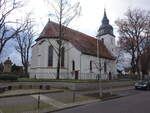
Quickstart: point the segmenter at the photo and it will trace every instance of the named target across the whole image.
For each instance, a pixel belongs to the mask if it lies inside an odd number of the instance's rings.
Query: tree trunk
[[[61,45],[59,44],[58,59],[57,66],[57,74],[56,79],[59,79],[60,77],[60,49]]]
[[[24,72],[26,76],[27,78],[28,76],[28,65],[24,64]]]
[[[136,69],[138,76],[138,78],[142,80],[143,78],[141,75],[141,70],[140,57],[138,56],[136,60]]]
[[[133,74],[135,74],[136,70],[135,59],[134,55],[132,56],[131,65]]]

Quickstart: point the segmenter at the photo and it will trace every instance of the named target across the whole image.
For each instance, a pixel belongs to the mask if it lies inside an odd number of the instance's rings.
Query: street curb
[[[12,97],[21,96],[25,96],[32,95],[39,94],[39,92],[34,92],[36,93],[32,93],[20,94],[10,95],[0,96],[0,98],[5,98]],[[55,90],[57,91],[52,91],[44,92],[40,92],[40,94],[42,94],[55,93],[64,92],[64,90]]]
[[[51,113],[59,111],[68,109],[73,108],[80,106],[81,106],[93,103],[98,102],[105,102],[106,101],[115,99],[123,97],[124,96],[112,96],[114,97],[110,97],[103,99],[96,99],[92,101],[81,103],[73,105],[67,107],[67,106],[63,108],[59,108],[59,109],[47,112],[44,113]]]
[[[69,106],[65,106],[67,107],[57,109],[52,111],[46,112],[44,113],[51,113],[63,110],[73,108],[80,106],[81,106],[93,103],[102,101],[99,99],[97,99],[95,100],[84,103],[76,104]]]
[[[110,97],[102,99],[100,100],[105,101],[115,99],[123,97],[124,96],[114,96]]]

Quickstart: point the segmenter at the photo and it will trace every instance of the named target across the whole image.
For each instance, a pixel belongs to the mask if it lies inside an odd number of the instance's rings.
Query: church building
[[[97,79],[97,75],[99,74],[102,80],[103,79],[116,78],[116,66],[115,47],[116,49],[115,42],[115,36],[113,32],[113,28],[109,23],[109,19],[107,18],[106,11],[104,11],[104,16],[102,20],[102,24],[98,30],[96,37],[93,37],[67,27],[63,27],[62,45],[61,49],[60,68],[60,79]],[[35,43],[32,47],[32,56],[30,70],[30,78],[42,78],[55,79],[57,74],[58,51],[59,43],[58,39],[59,35],[59,24],[52,21],[48,21],[48,22],[44,28],[40,35],[36,40],[36,45]]]

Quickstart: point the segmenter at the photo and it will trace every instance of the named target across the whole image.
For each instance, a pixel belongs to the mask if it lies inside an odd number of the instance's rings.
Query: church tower
[[[109,23],[109,19],[107,17],[106,10],[104,10],[104,15],[102,21],[102,23],[99,29],[98,30],[97,39],[101,40],[106,46],[110,52],[114,55],[115,55],[115,48],[116,50],[115,41],[115,36],[113,32],[113,28]]]

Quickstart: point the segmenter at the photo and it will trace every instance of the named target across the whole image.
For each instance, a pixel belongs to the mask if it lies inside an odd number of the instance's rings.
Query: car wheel
[[[146,88],[147,92],[149,89],[148,85]]]
[[[147,90],[150,90],[150,86],[148,86]]]

